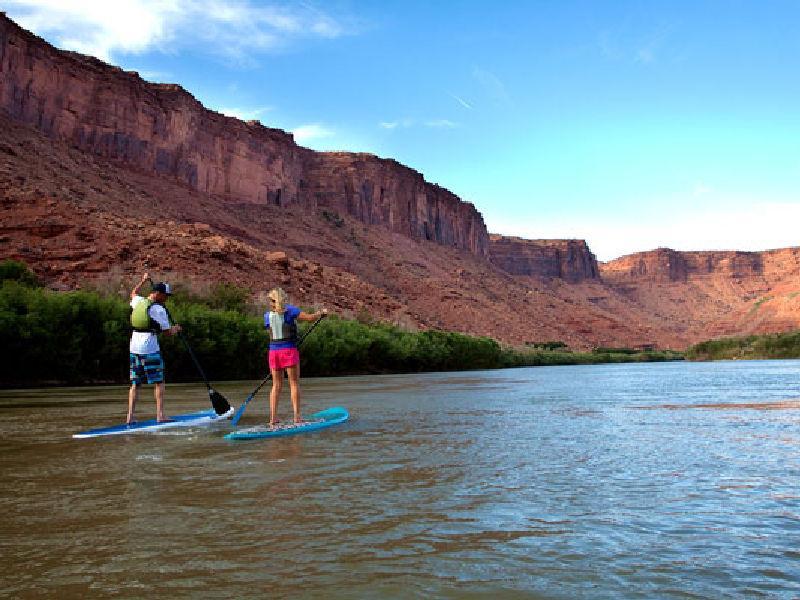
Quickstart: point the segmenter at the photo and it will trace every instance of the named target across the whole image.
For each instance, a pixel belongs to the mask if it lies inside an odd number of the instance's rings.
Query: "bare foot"
[[[171,422],[174,420],[168,417],[163,417],[163,416],[157,419],[158,424],[159,423],[162,423]]]

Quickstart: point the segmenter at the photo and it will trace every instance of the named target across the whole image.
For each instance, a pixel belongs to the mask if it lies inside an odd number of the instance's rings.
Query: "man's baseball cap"
[[[170,284],[165,282],[160,282],[155,284],[152,288],[153,292],[158,292],[163,293],[166,295],[172,295],[172,289]]]

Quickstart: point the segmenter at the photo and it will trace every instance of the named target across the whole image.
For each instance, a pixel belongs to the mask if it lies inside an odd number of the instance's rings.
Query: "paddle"
[[[236,426],[243,415],[248,403],[254,398],[256,394],[272,377],[271,371],[257,386],[246,399],[236,412],[231,420],[232,426]],[[322,315],[299,340],[297,346],[299,348],[308,336],[327,315],[325,312]]]
[[[181,332],[177,334],[181,340],[189,353],[197,369],[206,385],[211,403],[217,415],[226,415],[232,408],[228,401],[220,393],[213,389],[206,376],[190,345]]]
[[[189,354],[204,382],[207,388],[211,403],[217,415],[226,415],[232,408],[230,404],[225,397],[215,390],[212,387],[194,352],[182,332],[178,332],[178,336],[186,348]],[[170,321],[174,322],[165,305],[164,309]],[[149,278],[152,287],[154,284],[151,277]]]

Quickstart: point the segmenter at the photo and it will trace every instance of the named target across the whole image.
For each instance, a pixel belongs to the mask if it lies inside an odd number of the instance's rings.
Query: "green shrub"
[[[28,385],[51,383],[126,382],[128,375],[128,349],[130,334],[128,301],[116,296],[103,296],[94,291],[56,292],[33,287],[9,278],[0,284],[0,381],[4,385]],[[323,375],[464,370],[524,366],[651,360],[672,360],[681,356],[661,353],[620,354],[580,353],[552,350],[523,351],[501,347],[494,339],[440,331],[409,332],[388,324],[351,321],[332,316],[325,319],[307,339],[301,351],[301,372],[305,375]],[[200,303],[178,298],[179,302],[167,301],[173,321],[183,325],[185,340],[191,345],[210,380],[259,379],[267,374],[266,357],[268,337],[261,317],[208,306],[221,298],[206,298]],[[163,336],[160,340],[169,382],[200,380],[195,367],[180,338]],[[313,325],[304,322],[301,326],[301,336]],[[237,304],[242,296],[233,295],[232,303]]]
[[[689,348],[686,353],[686,357],[691,360],[753,359],[779,359],[800,358],[800,331],[786,333],[724,338],[701,342]]]
[[[25,263],[11,259],[0,261],[0,281],[15,281],[23,285],[30,287],[40,287],[41,285],[37,277],[29,267]]]

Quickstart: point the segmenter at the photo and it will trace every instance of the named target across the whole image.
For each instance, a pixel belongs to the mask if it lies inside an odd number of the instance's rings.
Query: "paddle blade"
[[[223,415],[227,413],[231,410],[231,406],[227,400],[218,392],[210,388],[209,393],[210,400],[215,411],[219,415]]]

